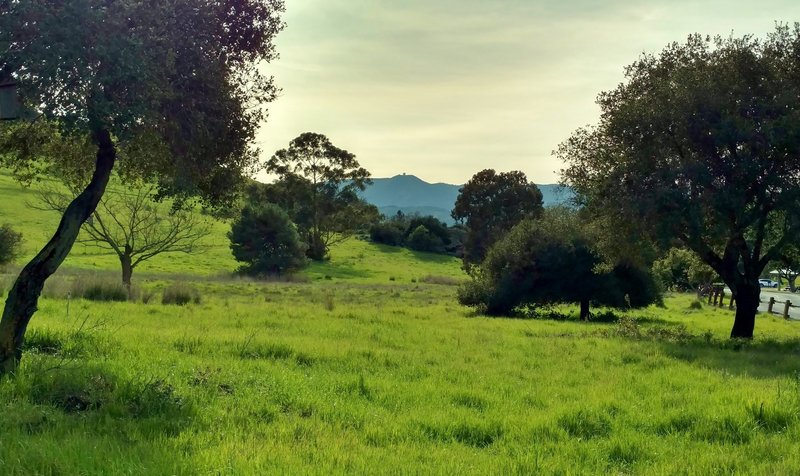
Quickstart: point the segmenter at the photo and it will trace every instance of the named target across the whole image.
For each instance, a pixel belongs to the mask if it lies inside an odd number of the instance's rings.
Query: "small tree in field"
[[[369,221],[377,221],[378,215],[376,208],[363,202],[356,193],[370,183],[370,173],[360,166],[352,153],[334,146],[328,138],[321,134],[306,132],[292,140],[288,148],[277,151],[267,164],[267,171],[280,175],[280,180],[268,193],[275,197],[269,200],[282,206],[289,214],[297,225],[308,246],[307,255],[314,260],[321,260],[325,258],[331,245],[347,238],[357,229],[369,227]]]
[[[549,212],[541,220],[525,220],[517,225],[490,249],[484,261],[472,274],[472,280],[459,287],[459,300],[462,304],[482,308],[489,315],[511,315],[518,306],[543,306],[559,303],[580,303],[580,320],[589,320],[591,303],[619,308],[648,306],[659,299],[657,287],[648,271],[630,264],[621,263],[614,266],[604,265],[603,259],[593,248],[571,212],[563,209]]]
[[[0,374],[13,373],[21,360],[25,333],[45,283],[67,257],[85,221],[92,215],[101,199],[115,165],[124,183],[140,179],[158,181],[162,193],[184,196],[199,194],[211,203],[225,203],[257,162],[257,152],[250,144],[267,111],[261,106],[276,97],[272,79],[260,72],[260,64],[275,57],[272,39],[282,26],[278,16],[283,8],[282,0],[173,0],[167,1],[41,0],[0,2],[0,80],[15,79],[22,104],[39,117],[33,122],[12,121],[0,123],[0,164],[11,169],[19,178],[29,179],[45,168],[61,176],[82,176],[82,191],[67,205],[53,237],[23,269],[8,294],[0,324]]]
[[[22,242],[22,234],[13,229],[10,224],[3,224],[0,228],[0,265],[4,265],[10,263],[18,256]]]
[[[154,198],[158,188],[153,185],[133,185],[125,190],[111,190],[104,195],[93,214],[83,225],[84,234],[76,241],[108,250],[116,254],[120,261],[122,282],[130,294],[133,270],[140,264],[161,254],[172,253],[183,253],[190,254],[202,251],[201,240],[210,234],[211,224],[188,207],[173,209],[166,203],[158,203]],[[40,195],[43,209],[63,213],[72,197],[55,189],[45,189]]]
[[[287,213],[276,205],[267,203],[262,205],[249,204],[244,207],[241,214],[233,223],[228,236],[231,242],[231,249],[236,260],[243,263],[242,272],[251,275],[281,275],[301,268],[306,264],[305,247]]]

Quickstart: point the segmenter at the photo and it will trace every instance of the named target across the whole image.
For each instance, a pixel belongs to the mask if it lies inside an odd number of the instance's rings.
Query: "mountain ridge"
[[[463,185],[450,184],[441,182],[430,183],[412,174],[401,174],[387,178],[373,178],[372,183],[360,194],[364,199],[377,207],[384,215],[391,216],[400,211],[406,214],[414,214],[431,215],[449,224],[455,223],[450,214],[460,190]],[[572,191],[557,184],[537,184],[543,195],[544,206],[551,206],[566,203],[572,196]]]

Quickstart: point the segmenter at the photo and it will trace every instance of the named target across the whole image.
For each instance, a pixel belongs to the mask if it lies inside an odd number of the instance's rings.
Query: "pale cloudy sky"
[[[689,33],[764,36],[777,22],[800,22],[800,0],[727,1],[565,0],[555,2],[523,0],[286,0],[285,28],[276,41],[281,58],[266,67],[283,91],[280,98],[270,106],[270,118],[257,139],[265,159],[304,131],[324,133],[336,145],[353,152],[374,177],[387,177],[406,172],[432,182],[463,183],[480,169],[523,170],[534,183],[556,183],[561,165],[550,152],[577,127],[595,122],[599,111],[594,101],[600,91],[611,89],[623,79],[623,68],[644,52],[658,52],[670,41],[683,41]]]

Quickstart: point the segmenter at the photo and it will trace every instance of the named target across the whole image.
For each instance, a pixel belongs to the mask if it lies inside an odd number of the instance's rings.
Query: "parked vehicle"
[[[759,284],[761,287],[776,288],[778,287],[778,283],[770,279],[759,279]]]

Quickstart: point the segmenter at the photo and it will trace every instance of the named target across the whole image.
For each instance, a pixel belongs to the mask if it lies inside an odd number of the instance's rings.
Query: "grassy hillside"
[[[391,277],[406,282],[429,275],[438,275],[463,278],[458,259],[434,254],[412,252],[405,249],[376,245],[356,239],[351,239],[334,247],[329,262],[313,264],[303,273],[313,279],[323,279],[327,276],[335,280],[343,279],[358,282],[389,282]],[[23,254],[16,262],[22,265],[29,259],[45,244],[56,228],[60,217],[55,213],[35,209],[38,204],[37,191],[41,186],[23,187],[7,175],[0,173],[0,223],[8,222],[24,235]],[[160,255],[141,264],[134,273],[134,281],[146,279],[150,276],[168,274],[183,275],[187,278],[230,275],[238,266],[231,254],[226,234],[231,226],[225,222],[212,220],[213,232],[204,242],[202,252],[190,255],[178,253]],[[78,242],[64,264],[65,269],[118,271],[119,267],[118,258],[109,251]]]
[[[771,316],[759,316],[754,343],[728,341],[733,312],[693,303],[692,296],[668,296],[665,307],[612,315],[599,311],[595,322],[578,322],[575,307],[558,308],[550,319],[489,319],[457,304],[453,282],[464,278],[456,259],[350,240],[333,249],[330,261],[309,266],[303,283],[267,283],[229,277],[236,265],[227,251],[225,223],[217,223],[207,251],[199,256],[159,257],[138,273],[148,302],[102,303],[70,298],[54,289],[63,280],[80,279],[85,270],[116,275],[116,259],[79,246],[68,260],[68,273],[53,279],[28,330],[25,356],[16,378],[0,381],[0,474],[538,474],[800,474],[800,360],[800,325]],[[24,207],[35,195],[0,176],[0,214],[24,232],[28,257],[46,238],[58,217]],[[181,307],[161,304],[161,291],[175,280],[190,281],[202,295],[201,302]]]

